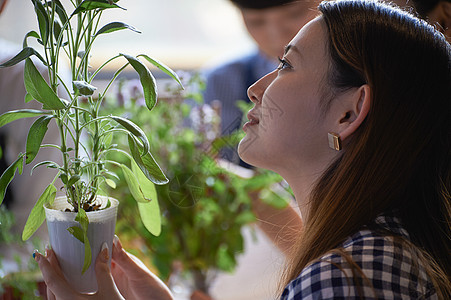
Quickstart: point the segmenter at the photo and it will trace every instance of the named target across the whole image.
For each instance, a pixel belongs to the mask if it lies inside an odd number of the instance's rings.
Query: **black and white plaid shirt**
[[[281,296],[281,300],[314,299],[358,299],[362,298],[369,299],[437,299],[437,295],[431,282],[425,271],[412,256],[411,252],[394,243],[392,238],[375,231],[365,228],[349,238],[343,243],[342,248],[358,266],[369,281],[361,280],[359,284],[354,281],[351,267],[342,255],[334,253],[327,254],[318,261],[306,267],[296,279],[289,283]],[[376,226],[408,239],[409,235],[402,227],[398,219],[388,216],[379,216],[375,221]],[[357,278],[363,278],[357,274]]]

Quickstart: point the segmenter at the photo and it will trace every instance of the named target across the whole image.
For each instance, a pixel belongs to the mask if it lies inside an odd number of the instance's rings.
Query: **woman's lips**
[[[257,125],[259,124],[259,120],[254,116],[250,113],[249,112],[247,116],[249,121],[244,124],[243,127],[243,131],[246,131],[250,126]]]

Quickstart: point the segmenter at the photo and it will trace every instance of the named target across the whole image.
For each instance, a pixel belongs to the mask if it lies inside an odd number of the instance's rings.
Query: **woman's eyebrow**
[[[291,50],[292,50],[296,52],[301,56],[302,56],[300,51],[299,50],[295,45],[289,44],[285,46],[284,51],[284,55],[286,55],[290,49]]]

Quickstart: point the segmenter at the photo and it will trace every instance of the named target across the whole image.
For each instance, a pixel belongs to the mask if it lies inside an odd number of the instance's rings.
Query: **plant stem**
[[[208,294],[208,288],[206,274],[202,270],[198,269],[193,269],[192,271],[191,269],[192,276],[193,274],[194,283],[196,290],[199,290],[206,294]]]

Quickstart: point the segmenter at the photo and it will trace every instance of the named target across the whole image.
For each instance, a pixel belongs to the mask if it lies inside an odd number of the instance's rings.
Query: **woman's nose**
[[[261,78],[259,80],[249,87],[247,93],[250,100],[255,104],[261,104],[262,99],[265,91],[268,86],[273,80],[275,76],[276,72],[277,71],[272,71],[274,72],[269,73]]]

